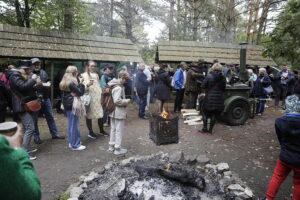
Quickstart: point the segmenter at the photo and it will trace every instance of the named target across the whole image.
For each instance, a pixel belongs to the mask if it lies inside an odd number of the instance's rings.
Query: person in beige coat
[[[86,110],[86,124],[88,128],[89,132],[88,137],[93,138],[91,139],[96,139],[96,135],[93,130],[92,123],[93,118],[98,120],[98,124],[100,131],[100,135],[108,136],[109,134],[104,131],[103,124],[103,110],[101,104],[101,95],[102,91],[100,87],[98,74],[95,71],[95,62],[93,61],[88,61],[86,67],[86,72],[85,72],[80,76],[82,77],[84,81],[83,83],[86,87],[86,93],[90,94],[91,99],[90,103],[87,109]]]
[[[125,72],[121,72],[117,75],[120,78],[111,80],[108,84],[111,87],[113,87],[112,92],[113,101],[115,105],[115,110],[110,114],[111,120],[111,129],[110,136],[109,147],[108,151],[112,152],[116,155],[124,154],[127,153],[127,149],[122,148],[121,145],[123,135],[125,128],[125,120],[127,116],[126,108],[129,103],[130,103],[130,99],[126,99],[125,96],[124,85],[129,78],[129,75]]]

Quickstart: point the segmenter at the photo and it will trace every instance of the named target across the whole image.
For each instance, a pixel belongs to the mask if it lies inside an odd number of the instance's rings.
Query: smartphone
[[[17,130],[17,123],[15,122],[3,122],[5,123],[0,123],[0,134],[7,136],[11,136],[15,134]]]

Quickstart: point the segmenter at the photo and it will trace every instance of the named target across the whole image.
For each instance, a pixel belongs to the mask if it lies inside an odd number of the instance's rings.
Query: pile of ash
[[[240,200],[253,199],[253,192],[236,176],[232,175],[227,163],[220,163],[216,165],[209,164],[209,160],[206,156],[200,155],[191,155],[184,157],[183,152],[175,152],[170,155],[162,153],[149,156],[143,156],[133,157],[117,162],[110,162],[102,169],[95,170],[88,175],[80,177],[80,182],[72,185],[68,190],[69,195],[72,200],[78,199],[83,200],[132,200],[191,200],[195,199],[210,200]]]

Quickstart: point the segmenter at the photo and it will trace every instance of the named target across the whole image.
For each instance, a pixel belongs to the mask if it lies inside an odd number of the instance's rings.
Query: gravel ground
[[[213,135],[203,135],[196,132],[201,126],[189,126],[184,124],[181,118],[179,122],[179,130],[180,140],[178,144],[173,144],[157,146],[149,139],[149,124],[148,120],[142,120],[137,117],[136,105],[131,105],[129,109],[123,145],[129,151],[126,157],[137,155],[147,155],[161,151],[169,153],[177,150],[181,150],[186,154],[206,154],[214,163],[224,162],[228,163],[232,171],[238,174],[240,178],[246,182],[254,192],[256,196],[264,196],[264,194],[277,159],[279,151],[279,147],[274,128],[274,120],[283,114],[282,110],[271,107],[266,109],[265,115],[249,119],[245,125],[232,127],[219,123],[215,127]],[[41,137],[45,143],[38,145],[37,160],[33,161],[40,178],[42,186],[42,200],[55,199],[66,190],[71,183],[76,182],[79,176],[89,171],[94,168],[102,166],[109,161],[115,161],[123,159],[106,152],[109,138],[101,136],[94,140],[87,137],[87,130],[83,118],[81,121],[81,137],[83,145],[87,145],[87,149],[83,151],[71,151],[68,147],[66,140],[52,140],[49,133],[48,128],[44,119],[40,119],[39,125],[42,133]],[[279,191],[277,199],[283,199],[288,198],[292,191],[292,181],[291,174]],[[65,135],[67,124],[66,118],[60,114],[55,114],[55,118],[61,135]],[[94,125],[95,132],[98,131],[95,120]],[[105,129],[109,132],[109,127]]]

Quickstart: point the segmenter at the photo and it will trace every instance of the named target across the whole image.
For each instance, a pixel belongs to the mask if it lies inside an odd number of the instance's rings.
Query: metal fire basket
[[[178,143],[178,138],[179,140],[178,133],[178,116],[174,116],[174,117],[170,119],[168,118],[164,118],[158,115],[152,115],[152,116],[149,121],[150,123],[150,133],[149,135],[152,140],[158,145],[172,143]]]

